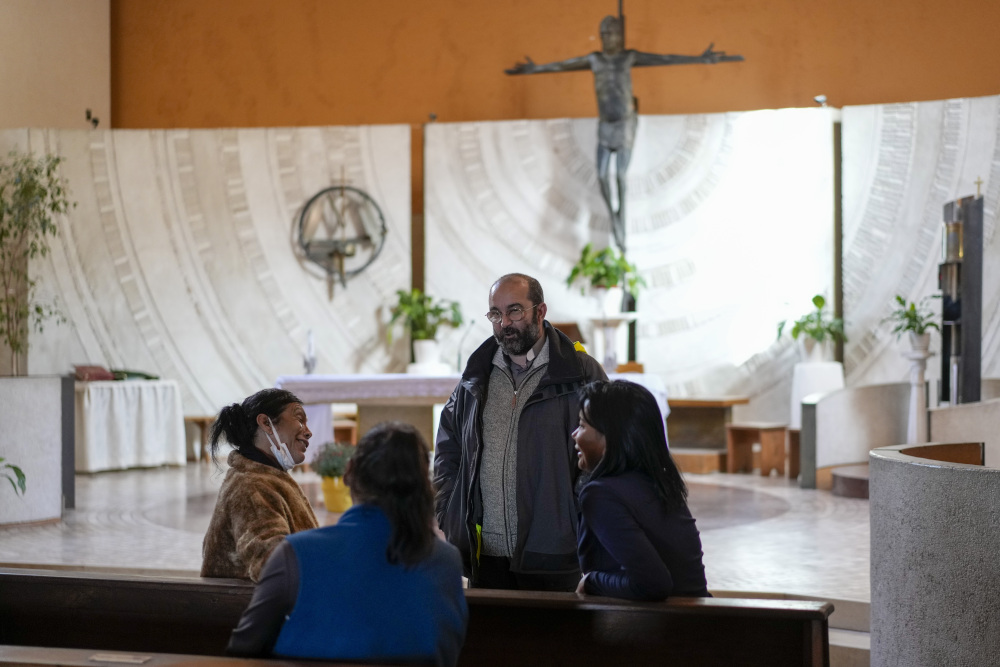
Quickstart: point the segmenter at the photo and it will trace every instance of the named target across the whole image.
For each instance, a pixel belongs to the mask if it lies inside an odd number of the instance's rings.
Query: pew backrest
[[[720,598],[676,598],[664,602],[646,603],[561,593],[472,589],[465,592],[469,608],[469,630],[459,664],[486,667],[519,664],[567,664],[579,667],[614,664],[701,665],[794,665],[825,666],[829,664],[828,621],[833,605],[820,601]],[[222,656],[230,634],[248,603],[254,589],[248,581],[215,579],[167,579],[136,576],[0,568],[0,644],[42,647]]]

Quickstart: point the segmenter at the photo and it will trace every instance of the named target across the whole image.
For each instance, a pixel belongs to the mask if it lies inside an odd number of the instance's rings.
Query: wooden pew
[[[675,599],[660,603],[641,603],[563,593],[468,590],[469,631],[459,664],[481,667],[521,664],[571,664],[575,667],[615,664],[699,665],[829,665],[828,618],[834,607],[826,602],[721,598]],[[133,576],[0,568],[0,645],[213,656],[222,656],[230,633],[250,599],[253,587],[244,581],[211,579],[170,579]]]
[[[0,645],[0,667],[122,667],[126,665],[139,665],[143,667],[287,667],[294,665],[313,667],[335,666],[343,667],[353,663],[330,663],[319,661],[293,661],[278,659],[248,659],[163,653],[106,651],[83,649]],[[367,662],[363,667],[378,667]]]

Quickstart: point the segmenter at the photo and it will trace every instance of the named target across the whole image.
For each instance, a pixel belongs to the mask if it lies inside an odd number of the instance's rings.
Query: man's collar
[[[544,357],[544,362],[548,361],[548,354],[543,354],[548,340],[544,328],[539,338],[525,356],[526,360],[523,366],[519,364],[499,346],[494,354],[493,362],[498,365],[520,368],[519,372],[523,372],[530,368],[535,360],[540,356]]]
[[[526,365],[530,365],[535,358],[536,358],[543,348],[546,342],[546,334],[543,326],[540,330],[540,335],[538,340],[526,354]]]

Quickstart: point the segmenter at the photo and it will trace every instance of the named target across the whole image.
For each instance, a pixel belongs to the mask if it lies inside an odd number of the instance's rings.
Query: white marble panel
[[[892,309],[896,293],[912,301],[939,292],[937,277],[941,254],[943,205],[948,201],[976,194],[976,180],[982,179],[981,192],[984,198],[984,228],[982,377],[1000,376],[1000,240],[995,236],[1000,198],[1000,96],[989,97],[890,105],[848,107],[843,110],[843,247],[844,309],[849,340],[845,356],[845,370],[849,386],[907,380],[909,364],[900,354],[908,342],[897,343],[884,319]],[[927,379],[940,379],[940,356],[929,360]],[[932,334],[931,350],[940,351],[939,336]],[[941,302],[934,301],[932,306],[939,315]]]
[[[62,221],[49,258],[31,265],[44,293],[57,299],[68,322],[32,335],[29,360],[31,373],[65,373],[73,363],[90,363],[148,371],[181,383],[185,414],[208,414],[274,382],[278,375],[300,373],[308,330],[314,331],[319,373],[380,372],[403,369],[405,357],[391,354],[384,341],[385,308],[410,281],[410,216],[409,127],[387,126],[201,130],[114,130],[110,131],[14,130],[0,132],[0,150],[54,151],[67,158],[62,169],[78,206]],[[300,210],[310,195],[341,180],[368,193],[382,209],[389,230],[384,249],[368,269],[341,287],[299,256],[294,235]]]
[[[26,489],[23,495],[17,494],[5,476],[0,476],[0,524],[46,521],[60,518],[62,510],[62,394],[61,379],[57,377],[0,377],[0,456],[7,460],[3,463],[18,466],[25,475]],[[12,478],[14,473],[6,471]]]
[[[638,356],[647,372],[664,377],[670,395],[743,393],[766,398],[776,415],[787,419],[787,383],[796,354],[789,344],[774,342],[777,322],[805,312],[814,293],[833,294],[833,109],[792,109],[739,113],[681,116],[642,116],[628,178],[627,220],[628,254],[648,284],[639,299]],[[610,243],[609,220],[595,180],[596,119],[430,124],[426,130],[426,283],[433,295],[459,300],[473,322],[462,331],[446,334],[443,355],[459,367],[490,331],[485,314],[489,284],[501,274],[519,270],[537,277],[545,289],[550,321],[578,321],[592,344],[595,336],[585,328],[597,305],[563,283],[583,244],[590,240],[600,247]],[[777,386],[784,387],[781,399],[767,398]],[[620,336],[619,358],[625,358],[625,336]]]

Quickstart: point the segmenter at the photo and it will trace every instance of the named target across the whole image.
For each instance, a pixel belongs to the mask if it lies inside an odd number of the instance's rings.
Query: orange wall
[[[532,118],[596,116],[592,76],[586,72],[510,77],[502,72],[528,53],[537,63],[561,59],[599,49],[598,26],[602,16],[618,11],[615,0],[424,0],[111,0],[112,117],[116,128],[150,128],[407,123],[413,125],[413,211],[422,213],[422,138],[418,129],[433,112],[443,122]],[[745,55],[746,63],[637,69],[633,78],[642,114],[672,114],[805,106],[820,92],[837,106],[1000,94],[1000,2],[990,0],[626,0],[627,46],[644,51],[698,54],[713,40],[717,49]],[[415,220],[415,284],[420,285],[421,230]]]
[[[614,0],[508,0],[504,2],[463,1],[363,0],[111,0],[113,118],[117,127],[198,127],[386,123],[423,123],[433,111],[441,122],[595,115],[592,81],[588,72],[509,77],[501,71],[527,53],[540,62],[582,54],[599,47],[597,31],[600,18],[617,10]],[[715,66],[678,66],[636,70],[635,86],[643,114],[688,113],[811,105],[812,96],[824,92],[834,106],[997,94],[1000,90],[1000,3],[983,0],[694,0],[684,1],[629,0],[625,3],[629,47],[650,51],[698,54],[712,40],[718,49],[745,55],[748,62]]]

